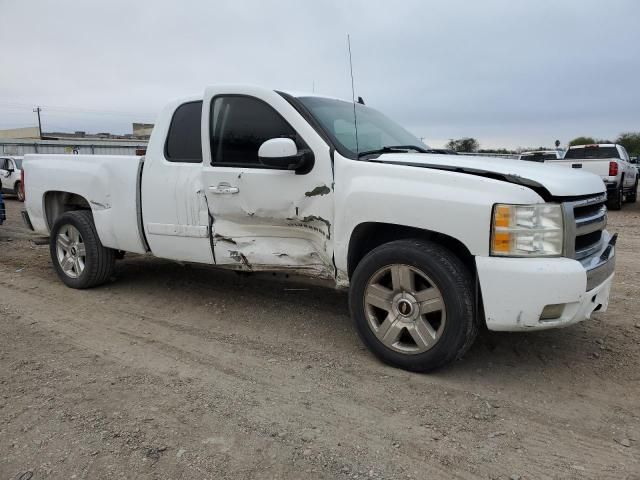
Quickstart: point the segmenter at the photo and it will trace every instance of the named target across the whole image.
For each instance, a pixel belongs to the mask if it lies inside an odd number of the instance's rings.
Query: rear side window
[[[537,153],[526,154],[522,154],[520,158],[522,160],[539,162],[543,162],[546,160],[556,160],[557,158],[556,154],[551,153],[535,152]]]
[[[262,143],[272,138],[292,138],[300,149],[304,143],[298,138],[294,129],[285,121],[283,117],[269,105],[262,101],[255,98],[244,96],[219,96],[214,99],[211,108],[211,139],[212,161],[213,165],[225,165],[268,168],[259,161],[258,151]]]
[[[566,153],[564,159],[600,159],[619,158],[619,154],[617,148],[614,146],[601,147],[597,146],[587,146],[583,147],[569,149]]]
[[[201,127],[202,101],[196,101],[183,104],[178,107],[174,113],[168,132],[165,148],[165,156],[168,161],[174,162],[197,163],[202,162]]]

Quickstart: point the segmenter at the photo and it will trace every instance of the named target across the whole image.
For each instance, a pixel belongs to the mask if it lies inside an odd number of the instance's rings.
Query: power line
[[[135,117],[152,115],[148,113],[140,113],[109,110],[101,110],[73,107],[69,107],[50,105],[42,105],[38,106],[43,110],[55,112],[60,112],[74,114],[94,114],[103,115]],[[12,108],[25,109],[34,109],[33,105],[13,102],[0,102],[0,106]]]

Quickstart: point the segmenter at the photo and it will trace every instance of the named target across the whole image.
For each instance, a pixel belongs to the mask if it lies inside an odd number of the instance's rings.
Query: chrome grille
[[[602,247],[602,232],[606,226],[607,220],[606,194],[599,195],[575,201],[567,202],[562,204],[565,222],[565,256],[579,260],[590,256],[599,251]]]

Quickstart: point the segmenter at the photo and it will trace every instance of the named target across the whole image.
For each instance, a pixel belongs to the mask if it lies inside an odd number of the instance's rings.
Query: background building
[[[0,130],[0,139],[31,139],[38,139],[40,136],[38,127],[26,127],[22,128],[19,128]]]
[[[153,128],[153,124],[145,123],[132,123],[132,134],[119,135],[106,132],[94,133],[88,133],[84,131],[66,132],[43,132],[41,140],[38,127],[30,127],[0,130],[0,155],[14,155],[19,156],[30,153],[67,154],[98,154],[129,155],[145,155],[149,137]]]

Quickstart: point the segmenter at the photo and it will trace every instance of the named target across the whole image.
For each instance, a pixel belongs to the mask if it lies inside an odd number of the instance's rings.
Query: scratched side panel
[[[327,278],[334,276],[331,241],[332,233],[332,216],[333,204],[331,187],[325,182],[316,179],[297,176],[292,172],[270,171],[244,171],[234,174],[232,185],[239,188],[240,194],[231,196],[219,195],[211,198],[214,221],[214,245],[217,263],[227,263],[230,268],[239,268],[245,270],[285,270]]]
[[[138,227],[136,202],[137,194],[137,175],[141,157],[131,156],[96,155],[30,155],[26,156],[24,164],[25,168],[27,195],[26,207],[37,231],[48,234],[48,226],[46,221],[44,207],[45,193],[54,191],[72,193],[80,196],[88,202],[92,210],[97,231],[103,245],[111,248],[140,253],[144,253],[145,249]]]

